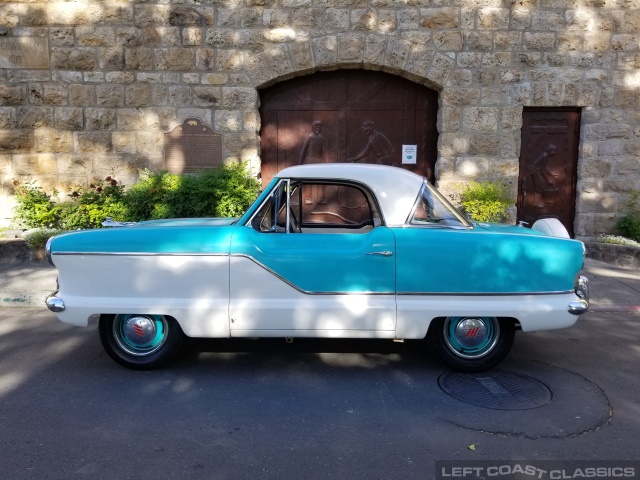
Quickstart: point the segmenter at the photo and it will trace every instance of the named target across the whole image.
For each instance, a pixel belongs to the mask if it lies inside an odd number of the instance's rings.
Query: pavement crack
[[[20,263],[12,264],[4,269],[4,267],[0,267],[0,272],[5,272],[19,267],[25,264],[27,260],[23,260],[19,262]]]

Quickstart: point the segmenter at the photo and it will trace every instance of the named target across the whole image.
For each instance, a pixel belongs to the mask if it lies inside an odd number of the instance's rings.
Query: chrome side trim
[[[423,225],[411,224],[405,224],[401,225],[393,226],[399,228],[409,228],[414,229],[412,228],[423,229],[437,229],[460,230],[474,230],[473,226],[451,225],[427,224]]]
[[[58,292],[57,290],[46,297],[45,304],[49,310],[56,313],[63,312],[65,309],[64,301],[60,298],[56,296]]]
[[[527,296],[531,295],[535,296],[544,295],[552,295],[569,294],[573,292],[571,289],[566,291],[552,291],[530,292],[498,292],[494,293],[478,292],[398,292],[397,296]]]
[[[286,218],[285,233],[289,234],[291,229],[291,207],[290,205],[292,192],[291,191],[291,183],[290,179],[286,179],[286,195],[287,193],[286,202]],[[277,218],[273,220],[277,222]]]
[[[88,252],[70,251],[68,252],[54,252],[53,255],[73,255],[96,256],[229,256],[229,253],[210,253],[188,252],[168,252],[164,253],[152,252]]]
[[[395,291],[383,292],[360,291],[358,292],[341,292],[319,291],[321,292],[314,291],[310,291],[302,289],[285,278],[276,272],[249,255],[243,254],[232,254],[231,257],[244,258],[248,259],[294,289],[304,294],[311,295],[359,295],[363,294],[370,295],[395,295]]]

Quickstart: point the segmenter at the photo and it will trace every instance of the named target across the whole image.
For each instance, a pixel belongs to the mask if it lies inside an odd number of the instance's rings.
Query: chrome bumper
[[[576,295],[579,297],[579,300],[573,301],[569,304],[568,308],[568,312],[574,315],[580,315],[586,313],[589,307],[589,290],[588,286],[589,282],[587,278],[583,276],[579,276],[576,281],[575,290]]]
[[[65,309],[64,301],[60,298],[56,296],[58,292],[57,290],[52,293],[46,298],[45,303],[47,307],[50,311],[58,313],[64,311]]]

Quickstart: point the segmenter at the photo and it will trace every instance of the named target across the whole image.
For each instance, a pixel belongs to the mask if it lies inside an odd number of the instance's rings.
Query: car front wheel
[[[429,344],[440,359],[450,367],[456,370],[470,372],[476,372],[488,369],[496,365],[504,359],[509,352],[513,344],[515,336],[515,328],[512,320],[493,317],[447,317],[433,320],[427,338]]]
[[[163,366],[175,357],[181,346],[184,335],[179,325],[175,319],[160,315],[132,314],[100,315],[99,330],[100,339],[104,349],[113,360],[125,367],[138,370],[153,369]]]

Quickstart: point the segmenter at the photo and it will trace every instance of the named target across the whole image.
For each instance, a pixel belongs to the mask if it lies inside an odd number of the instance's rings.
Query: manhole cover
[[[502,371],[493,371],[474,374],[447,372],[440,376],[438,382],[441,389],[449,395],[463,402],[482,407],[501,410],[525,410],[540,407],[549,403],[552,398],[552,392],[545,384],[531,377],[525,375]]]

